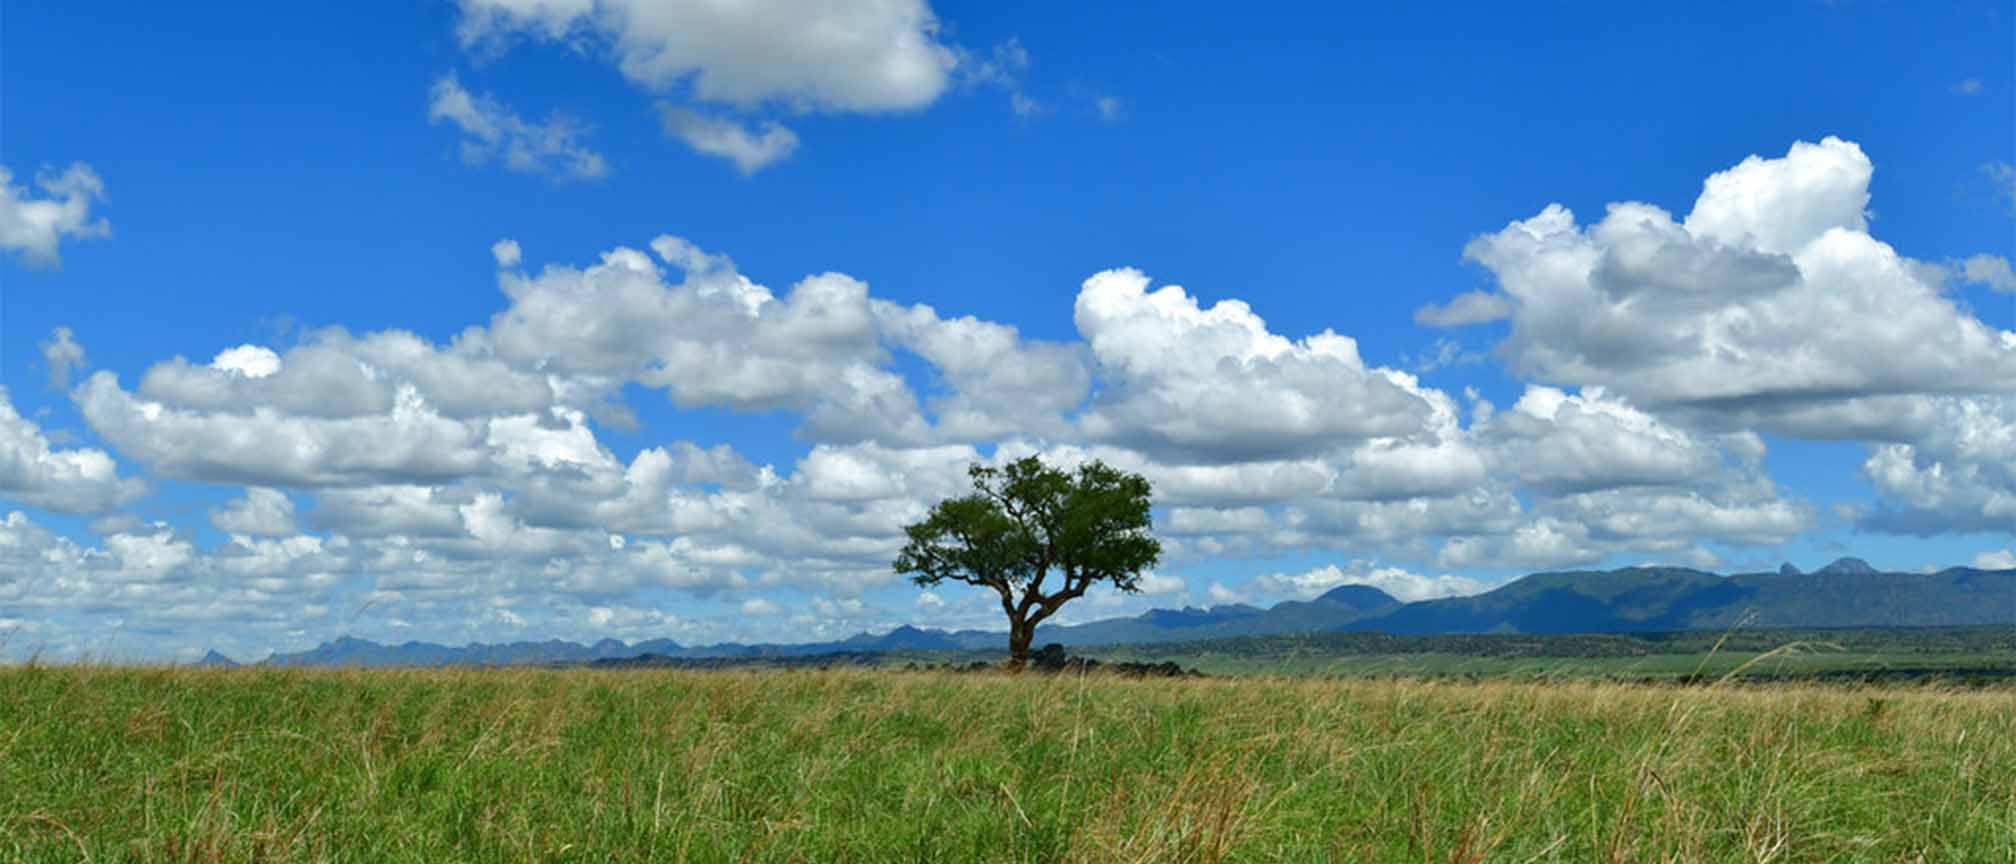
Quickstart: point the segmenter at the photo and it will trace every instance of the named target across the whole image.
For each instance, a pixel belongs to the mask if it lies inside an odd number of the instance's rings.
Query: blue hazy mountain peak
[[[1150,610],[1137,616],[1039,628],[1036,641],[1081,645],[1164,642],[1338,630],[1416,634],[1648,632],[1745,626],[1764,628],[1958,626],[2011,623],[2016,603],[2016,569],[1992,571],[1957,566],[1934,573],[1882,573],[1859,559],[1843,558],[1809,575],[1787,565],[1774,572],[1722,575],[1688,568],[1648,567],[1532,574],[1479,594],[1402,603],[1373,586],[1341,585],[1310,601],[1289,600],[1267,608],[1242,604]],[[559,640],[456,646],[419,642],[385,645],[345,635],[303,652],[273,655],[265,662],[276,665],[435,666],[444,665],[570,665],[648,655],[687,659],[797,657],[834,653],[872,653],[1000,649],[1004,633],[979,630],[949,631],[905,624],[880,634],[864,633],[829,643],[683,645],[665,639],[630,643],[605,638],[587,646]]]

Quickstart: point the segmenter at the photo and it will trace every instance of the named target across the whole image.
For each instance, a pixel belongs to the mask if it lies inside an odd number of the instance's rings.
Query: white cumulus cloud
[[[293,502],[282,491],[261,487],[249,487],[243,496],[228,502],[222,509],[213,509],[210,513],[211,521],[218,529],[230,534],[248,536],[283,536],[298,532]]]
[[[867,0],[863,2],[747,2],[726,4],[696,0],[462,0],[459,33],[466,46],[521,36],[555,41],[583,37],[606,47],[624,76],[656,91],[684,85],[700,100],[751,107],[770,102],[803,109],[837,112],[903,111],[929,105],[945,90],[957,59],[952,49],[940,41],[936,17],[922,0]]]
[[[2005,570],[2016,569],[2016,550],[2008,549],[1991,550],[1981,553],[1974,558],[1972,563],[1974,567],[1987,570]]]
[[[87,363],[84,348],[75,340],[73,331],[67,327],[56,327],[48,339],[39,344],[47,370],[50,387],[59,389],[67,387],[73,373],[86,367]]]
[[[145,488],[139,480],[120,476],[112,456],[101,450],[88,448],[58,449],[34,422],[16,412],[5,388],[0,386],[0,495],[29,506],[69,513],[96,513],[106,511],[139,495]]]
[[[730,160],[745,177],[787,157],[797,149],[799,139],[793,131],[774,121],[761,123],[760,131],[752,131],[739,122],[668,103],[661,103],[660,112],[666,132],[680,139],[697,152]]]
[[[1472,291],[1459,295],[1441,306],[1431,304],[1420,307],[1414,314],[1414,320],[1418,323],[1435,327],[1456,327],[1484,323],[1509,317],[1513,308],[1512,301],[1503,295],[1479,291]]]
[[[1860,515],[1862,527],[1883,531],[1921,535],[1969,531],[2016,533],[2016,397],[1924,399],[1932,416],[1921,435],[1909,443],[1891,443],[1874,447],[1862,466],[1863,473],[1881,495],[1878,507]]]
[[[1202,461],[1232,462],[1303,454],[1377,437],[1412,435],[1424,429],[1432,406],[1389,370],[1367,366],[1353,339],[1329,330],[1297,341],[1275,334],[1244,302],[1228,299],[1205,309],[1180,286],[1149,290],[1149,277],[1136,270],[1109,270],[1085,281],[1076,303],[1075,319],[1108,386],[1082,420],[1089,437],[1155,453]]]
[[[1437,576],[1417,574],[1400,567],[1382,567],[1355,560],[1347,567],[1327,565],[1299,573],[1273,573],[1259,577],[1256,583],[1261,590],[1270,594],[1301,599],[1313,598],[1342,585],[1364,585],[1379,589],[1403,602],[1476,594],[1492,587],[1476,580],[1446,574]]]
[[[1868,234],[1870,159],[1853,143],[1829,138],[1818,144],[1797,143],[1780,159],[1754,157],[1710,177],[1684,221],[1648,203],[1616,203],[1599,223],[1584,227],[1560,205],[1471,242],[1466,254],[1492,271],[1511,304],[1512,334],[1500,349],[1515,371],[1552,383],[1603,387],[1643,408],[1693,414],[1695,420],[1736,427],[1755,426],[1804,437],[1855,437],[1895,428],[1908,403],[1871,401],[1903,395],[2011,392],[2016,389],[2016,335],[1985,323],[1941,294],[1931,270]]]
[[[50,267],[60,263],[59,245],[64,238],[83,238],[110,234],[110,225],[104,218],[92,218],[92,204],[104,198],[104,184],[89,165],[78,161],[59,173],[45,170],[36,174],[34,186],[42,192],[40,196],[26,186],[15,186],[10,169],[0,165],[0,251],[18,253],[31,263]]]
[[[564,117],[554,116],[543,122],[528,121],[493,96],[468,92],[453,75],[438,79],[430,91],[428,116],[431,123],[450,123],[462,132],[462,156],[469,164],[483,164],[495,158],[514,171],[577,179],[593,179],[605,176],[609,171],[606,158],[582,143],[586,130]]]
[[[1962,264],[1962,277],[1969,282],[1983,285],[1995,291],[2009,293],[2016,293],[2016,271],[2012,271],[2011,263],[2002,256],[1979,254],[1968,257]]]

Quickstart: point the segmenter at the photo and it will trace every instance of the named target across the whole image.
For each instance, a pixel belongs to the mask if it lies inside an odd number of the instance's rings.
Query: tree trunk
[[[1011,671],[1020,671],[1026,668],[1030,654],[1030,644],[1033,640],[1034,628],[1023,620],[1010,620],[1009,644],[1010,656],[1007,667]]]

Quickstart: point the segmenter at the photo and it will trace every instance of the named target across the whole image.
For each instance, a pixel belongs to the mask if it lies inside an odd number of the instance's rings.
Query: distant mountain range
[[[2016,625],[2016,569],[1992,571],[1958,566],[1933,573],[1880,572],[1859,559],[1844,558],[1808,574],[1788,565],[1775,572],[1722,575],[1688,568],[1650,567],[1532,574],[1478,595],[1403,603],[1374,587],[1343,585],[1312,600],[1283,602],[1269,608],[1241,605],[1149,611],[1138,616],[1039,629],[1035,642],[1080,645],[1166,642],[1304,632],[1352,631],[1418,635],[1512,633],[1540,634],[1640,632],[1732,628],[1821,628]],[[792,657],[822,654],[1002,649],[1005,633],[979,630],[950,631],[904,626],[883,634],[860,634],[844,640],[814,643],[683,646],[668,639],[629,643],[608,638],[589,645],[556,641],[450,646],[418,641],[389,645],[344,636],[305,652],[272,655],[267,664],[297,666],[397,666],[578,664],[650,654],[683,659]],[[202,663],[220,666],[231,662],[213,651]]]

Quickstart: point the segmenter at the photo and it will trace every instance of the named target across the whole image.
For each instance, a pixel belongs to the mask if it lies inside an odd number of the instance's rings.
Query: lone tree
[[[1109,582],[1121,592],[1136,592],[1141,572],[1157,564],[1162,546],[1150,533],[1150,482],[1097,461],[1081,465],[1073,474],[1046,465],[1034,455],[997,468],[976,464],[969,469],[975,493],[939,502],[924,521],[905,527],[909,542],[893,562],[894,570],[927,587],[951,580],[995,589],[1009,621],[1010,667],[1025,666],[1036,626],[1098,582]],[[1061,584],[1047,582],[1053,569],[1062,576]]]

